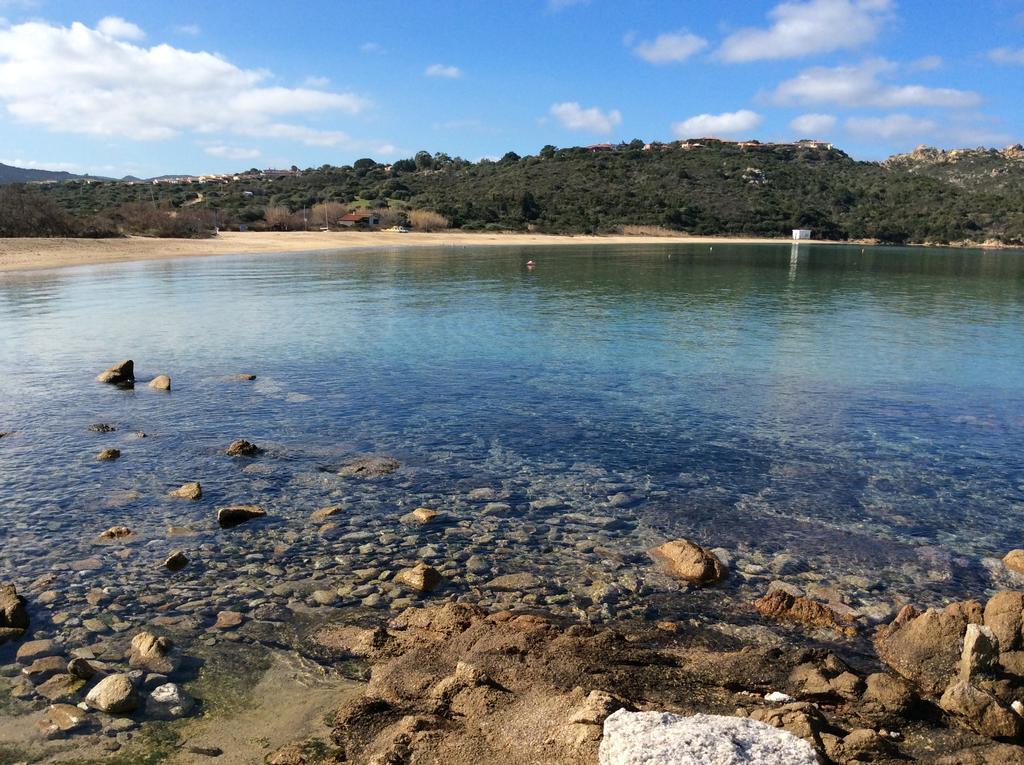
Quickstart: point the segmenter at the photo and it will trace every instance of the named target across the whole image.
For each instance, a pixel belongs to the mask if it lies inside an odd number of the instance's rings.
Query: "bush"
[[[431,232],[449,228],[450,223],[449,219],[435,212],[427,210],[414,210],[409,213],[408,217],[410,226],[418,231]]]

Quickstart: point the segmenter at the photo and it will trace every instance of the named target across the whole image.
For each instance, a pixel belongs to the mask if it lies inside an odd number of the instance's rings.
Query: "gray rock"
[[[396,471],[400,466],[397,460],[386,456],[371,456],[353,460],[342,467],[339,471],[339,475],[343,477],[354,477],[368,479],[380,478]]]
[[[604,735],[599,748],[600,765],[742,765],[818,765],[815,751],[808,743],[787,732],[747,718],[699,714],[688,717],[656,712],[630,712],[619,709],[604,720]]]
[[[992,676],[999,661],[999,642],[991,628],[972,623],[967,625],[961,657],[959,672],[959,679],[963,681],[970,681],[980,676]]]

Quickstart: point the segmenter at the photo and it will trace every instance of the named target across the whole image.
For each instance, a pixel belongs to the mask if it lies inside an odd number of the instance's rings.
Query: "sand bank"
[[[377,248],[550,245],[602,245],[687,243],[692,244],[725,244],[790,243],[787,239],[629,236],[619,235],[597,236],[573,236],[536,234],[447,232],[437,233],[343,232],[224,232],[214,238],[204,240],[133,237],[117,239],[0,238],[0,271],[231,254],[279,253]]]

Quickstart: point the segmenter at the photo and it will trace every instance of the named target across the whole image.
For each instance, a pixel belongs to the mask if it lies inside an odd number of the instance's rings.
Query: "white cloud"
[[[789,123],[790,128],[797,132],[803,137],[815,137],[830,133],[835,127],[837,120],[835,116],[829,114],[809,113],[798,116]]]
[[[700,114],[679,122],[673,123],[672,128],[674,133],[678,138],[711,137],[747,132],[755,129],[762,121],[762,116],[748,109],[718,114]]]
[[[935,132],[938,126],[935,122],[929,119],[912,117],[906,114],[891,114],[883,117],[850,117],[845,122],[844,127],[847,132],[863,138],[875,138],[888,140],[899,139],[911,139],[918,141]]]
[[[432,64],[425,69],[424,74],[430,77],[451,78],[453,79],[462,77],[462,72],[457,66],[437,64]]]
[[[621,123],[621,113],[616,109],[605,112],[596,107],[582,108],[578,102],[565,102],[552,105],[549,111],[551,115],[557,119],[562,126],[568,129],[600,134],[610,133],[617,126]]]
[[[315,76],[311,75],[311,76],[306,77],[303,83],[305,87],[314,88],[326,88],[330,83],[329,78],[321,76]]]
[[[1,158],[0,163],[24,169],[33,169],[79,173],[83,170],[80,164],[72,162],[58,162],[38,161],[29,159],[15,158],[11,159],[5,158]]]
[[[937,55],[929,55],[917,59],[911,62],[908,66],[909,71],[933,71],[942,67],[944,62],[941,56]]]
[[[890,74],[898,67],[890,62],[880,59],[871,59],[857,66],[816,67],[803,71],[795,78],[782,82],[773,93],[776,103],[794,104],[832,103],[849,107],[901,108],[920,106],[959,108],[969,107],[979,103],[980,98],[976,92],[947,88],[934,88],[918,85],[898,85],[882,83],[880,75]]]
[[[1020,49],[1012,49],[1003,47],[994,49],[989,52],[989,58],[994,62],[1002,64],[1019,65],[1024,65],[1024,48]]]
[[[773,24],[766,29],[750,27],[738,30],[725,39],[718,51],[718,57],[730,62],[747,62],[761,60],[796,58],[843,49],[855,49],[874,40],[884,20],[888,17],[892,4],[891,0],[808,0],[804,2],[783,2],[773,8],[768,14]]]
[[[684,29],[674,33],[664,33],[659,35],[653,40],[646,40],[638,42],[632,49],[634,54],[646,61],[653,64],[665,64],[681,62],[707,47],[708,41]],[[632,41],[630,38],[625,44],[631,45]]]
[[[367,41],[360,46],[360,51],[367,54],[376,53],[383,53],[384,51],[383,47],[378,42]]]
[[[120,17],[110,16],[102,19],[98,22],[96,29],[102,34],[115,39],[128,40],[141,40],[145,38],[145,34],[142,29],[133,23],[127,21]]]
[[[201,32],[201,27],[196,24],[185,24],[176,26],[175,29],[176,33],[192,36],[198,36]]]
[[[254,159],[259,157],[261,153],[259,149],[224,145],[212,145],[204,148],[205,153],[216,157],[239,160],[244,159]]]
[[[0,29],[0,101],[11,116],[24,123],[41,126],[53,131],[145,140],[167,139],[183,133],[211,134],[220,133],[289,138],[317,145],[340,145],[349,140],[346,133],[287,123],[281,119],[337,112],[355,115],[367,108],[368,102],[358,95],[307,88],[288,88],[263,85],[271,74],[262,70],[243,69],[216,55],[185,50],[162,43],[147,49],[76,22],[67,28],[36,21]]]

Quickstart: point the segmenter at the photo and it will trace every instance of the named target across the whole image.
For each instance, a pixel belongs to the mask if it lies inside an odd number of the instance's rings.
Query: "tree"
[[[513,151],[509,151],[502,156],[500,162],[505,164],[519,162],[521,158],[518,154]]]
[[[377,166],[377,162],[371,158],[359,158],[353,164],[353,168],[358,171],[361,170],[368,170]]]
[[[429,152],[425,150],[422,150],[416,153],[415,158],[416,169],[421,171],[433,169],[433,158]]]
[[[542,159],[553,159],[558,148],[553,145],[548,144],[541,148],[539,155]]]

